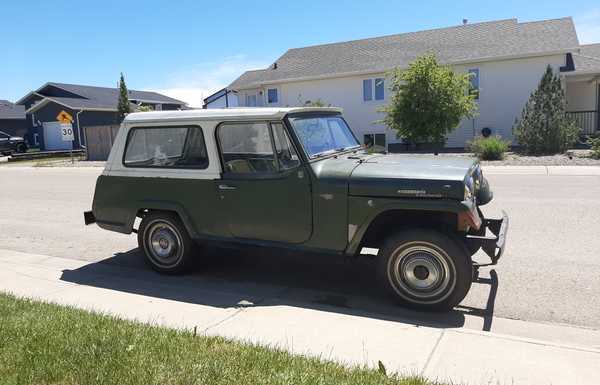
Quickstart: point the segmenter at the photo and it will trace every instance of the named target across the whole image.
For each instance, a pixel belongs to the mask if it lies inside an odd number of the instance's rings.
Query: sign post
[[[73,149],[74,133],[72,125],[73,121],[73,117],[67,112],[63,110],[58,114],[57,119],[61,124],[61,133],[62,141],[71,141],[71,146],[70,153],[71,163],[74,164],[73,153]]]

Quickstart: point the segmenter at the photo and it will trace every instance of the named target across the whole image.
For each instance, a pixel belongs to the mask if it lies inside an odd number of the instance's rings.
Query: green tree
[[[560,78],[552,69],[548,66],[537,88],[531,95],[522,112],[520,120],[516,119],[513,129],[517,140],[527,153],[536,154],[548,154],[561,153],[568,149],[577,139],[579,130],[575,122],[566,115],[566,101]]]
[[[397,132],[397,136],[413,143],[433,143],[437,145],[443,145],[446,141],[446,136],[458,126],[463,118],[470,118],[475,115],[477,107],[474,94],[470,92],[470,74],[456,74],[450,67],[439,64],[434,54],[428,54],[418,58],[410,64],[409,68],[404,70],[397,68],[390,73],[392,98],[391,103],[379,110],[387,115],[380,121]]]
[[[155,110],[150,106],[148,105],[139,105],[135,107],[135,112],[151,112]]]
[[[123,74],[122,72],[120,75],[119,90],[118,111],[119,120],[122,121],[127,114],[131,112],[130,107],[130,102],[129,102],[127,86],[126,86]]]

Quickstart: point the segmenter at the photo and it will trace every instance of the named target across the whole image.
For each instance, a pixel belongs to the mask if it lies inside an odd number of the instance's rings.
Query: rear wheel
[[[140,248],[144,253],[148,264],[158,272],[170,274],[176,274],[185,272],[190,265],[196,248],[187,231],[178,216],[172,213],[164,212],[151,212],[142,219],[138,232],[138,243]]]
[[[379,278],[387,291],[391,293],[400,303],[406,306],[423,310],[446,311],[451,309],[463,300],[470,288],[473,274],[471,261],[469,252],[463,244],[442,233],[432,230],[424,229],[402,231],[388,238],[383,245],[378,263],[378,270]]]

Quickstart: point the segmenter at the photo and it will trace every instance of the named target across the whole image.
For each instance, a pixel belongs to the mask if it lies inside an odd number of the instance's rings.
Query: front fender
[[[380,215],[386,212],[394,210],[408,210],[449,212],[458,214],[472,209],[469,202],[463,202],[446,199],[407,199],[358,197],[349,197],[348,238],[349,242],[345,252],[346,255],[356,255],[362,241],[371,223]]]

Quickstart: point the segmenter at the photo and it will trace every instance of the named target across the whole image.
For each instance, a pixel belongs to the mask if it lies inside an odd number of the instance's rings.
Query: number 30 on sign
[[[71,124],[61,124],[61,131],[62,141],[72,141],[74,140],[74,136],[73,129]]]

